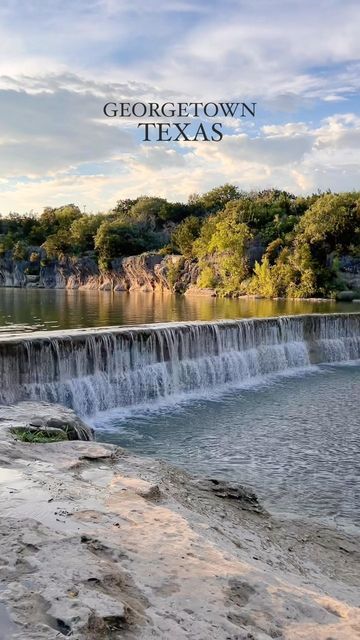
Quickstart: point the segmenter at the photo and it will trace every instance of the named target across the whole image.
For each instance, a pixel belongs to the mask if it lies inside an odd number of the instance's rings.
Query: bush
[[[199,275],[198,279],[197,284],[200,288],[216,288],[218,284],[217,278],[213,268],[208,265],[202,268]]]
[[[351,302],[355,299],[356,295],[356,293],[352,291],[338,291],[340,292],[336,292],[335,296],[337,301]]]
[[[18,241],[14,246],[12,252],[12,256],[15,261],[21,261],[26,259],[27,255],[27,248],[25,243],[20,241]]]
[[[256,293],[269,298],[276,297],[279,292],[277,286],[277,281],[273,274],[274,268],[270,266],[269,260],[267,256],[264,256],[261,263],[257,262],[255,264],[254,271],[254,275],[249,284],[249,293]]]
[[[169,262],[167,268],[167,279],[171,287],[173,288],[180,276],[184,266],[184,261],[185,260],[181,259],[175,262]]]
[[[12,427],[11,432],[17,437],[15,438],[25,443],[45,443],[60,442],[68,440],[66,433],[59,430],[50,431],[44,430],[38,430],[28,429],[21,427]]]

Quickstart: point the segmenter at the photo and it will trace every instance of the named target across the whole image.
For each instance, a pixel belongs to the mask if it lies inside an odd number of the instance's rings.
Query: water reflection
[[[306,313],[320,313],[360,311],[360,303],[337,303],[333,301],[262,300],[244,299],[228,299],[204,297],[188,297],[166,293],[162,294],[94,291],[17,289],[0,289],[0,326],[25,325],[46,329],[89,327],[189,320],[209,321],[219,319],[230,319]]]

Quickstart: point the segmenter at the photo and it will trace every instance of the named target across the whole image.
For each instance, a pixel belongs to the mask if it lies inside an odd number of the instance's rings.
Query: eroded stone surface
[[[0,443],[0,511],[2,515],[0,523],[0,601],[6,609],[8,623],[17,640],[50,640],[68,636],[77,640],[158,639],[165,640],[269,640],[276,637],[285,640],[354,640],[359,637],[360,621],[358,595],[360,584],[359,559],[359,540],[355,537],[303,522],[281,522],[264,513],[242,508],[241,500],[224,494],[230,489],[222,485],[219,496],[212,481],[199,482],[186,473],[155,460],[137,458],[111,445],[86,442],[28,445],[6,441]]]

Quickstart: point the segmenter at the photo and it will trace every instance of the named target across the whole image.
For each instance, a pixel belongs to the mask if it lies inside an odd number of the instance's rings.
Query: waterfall
[[[104,329],[74,330],[67,332],[41,332],[19,335],[0,335],[0,403],[8,404],[26,400],[39,400],[62,404],[73,409],[81,416],[88,416],[108,409],[168,399],[179,395],[210,390],[223,390],[272,375],[307,368],[314,364],[350,361],[360,359],[360,313],[344,314],[320,314],[226,321],[154,324],[134,327],[112,327]]]

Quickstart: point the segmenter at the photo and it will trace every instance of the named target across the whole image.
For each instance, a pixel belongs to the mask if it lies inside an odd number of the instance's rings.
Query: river
[[[252,487],[270,512],[283,515],[302,516],[360,533],[360,467],[359,463],[360,441],[359,399],[360,395],[360,365],[337,366],[321,365],[310,371],[287,377],[275,378],[248,388],[234,390],[217,397],[211,395],[159,408],[155,411],[147,407],[142,410],[104,414],[95,420],[99,439],[116,443],[137,453],[164,459],[193,473],[222,478]]]
[[[117,443],[138,453],[166,459],[195,473],[226,478],[254,488],[269,511],[288,515],[314,518],[335,526],[359,530],[360,470],[358,463],[360,448],[359,398],[360,394],[360,336],[357,328],[351,328],[351,318],[342,322],[324,318],[247,321],[218,333],[218,326],[197,325],[197,321],[229,320],[319,313],[360,312],[360,304],[310,301],[196,298],[171,295],[86,291],[0,289],[0,322],[4,351],[0,357],[3,403],[29,399],[63,403],[72,407],[96,427],[98,439]],[[80,334],[80,338],[72,337],[72,329],[138,324],[172,323],[167,325],[121,332]],[[13,343],[7,344],[6,332],[11,332],[16,331],[52,330],[53,338],[25,340],[23,352]],[[191,327],[183,329],[177,322],[192,321]],[[71,331],[67,337],[60,333],[63,329]]]
[[[300,314],[360,311],[360,303],[339,303],[327,300],[321,302],[301,300],[231,299],[204,297],[187,297],[182,295],[97,291],[22,289],[0,288],[0,326],[6,327],[16,325],[21,330],[36,328],[49,330],[122,325],[133,325],[146,323],[188,321],[209,321],[221,319],[232,319]]]

